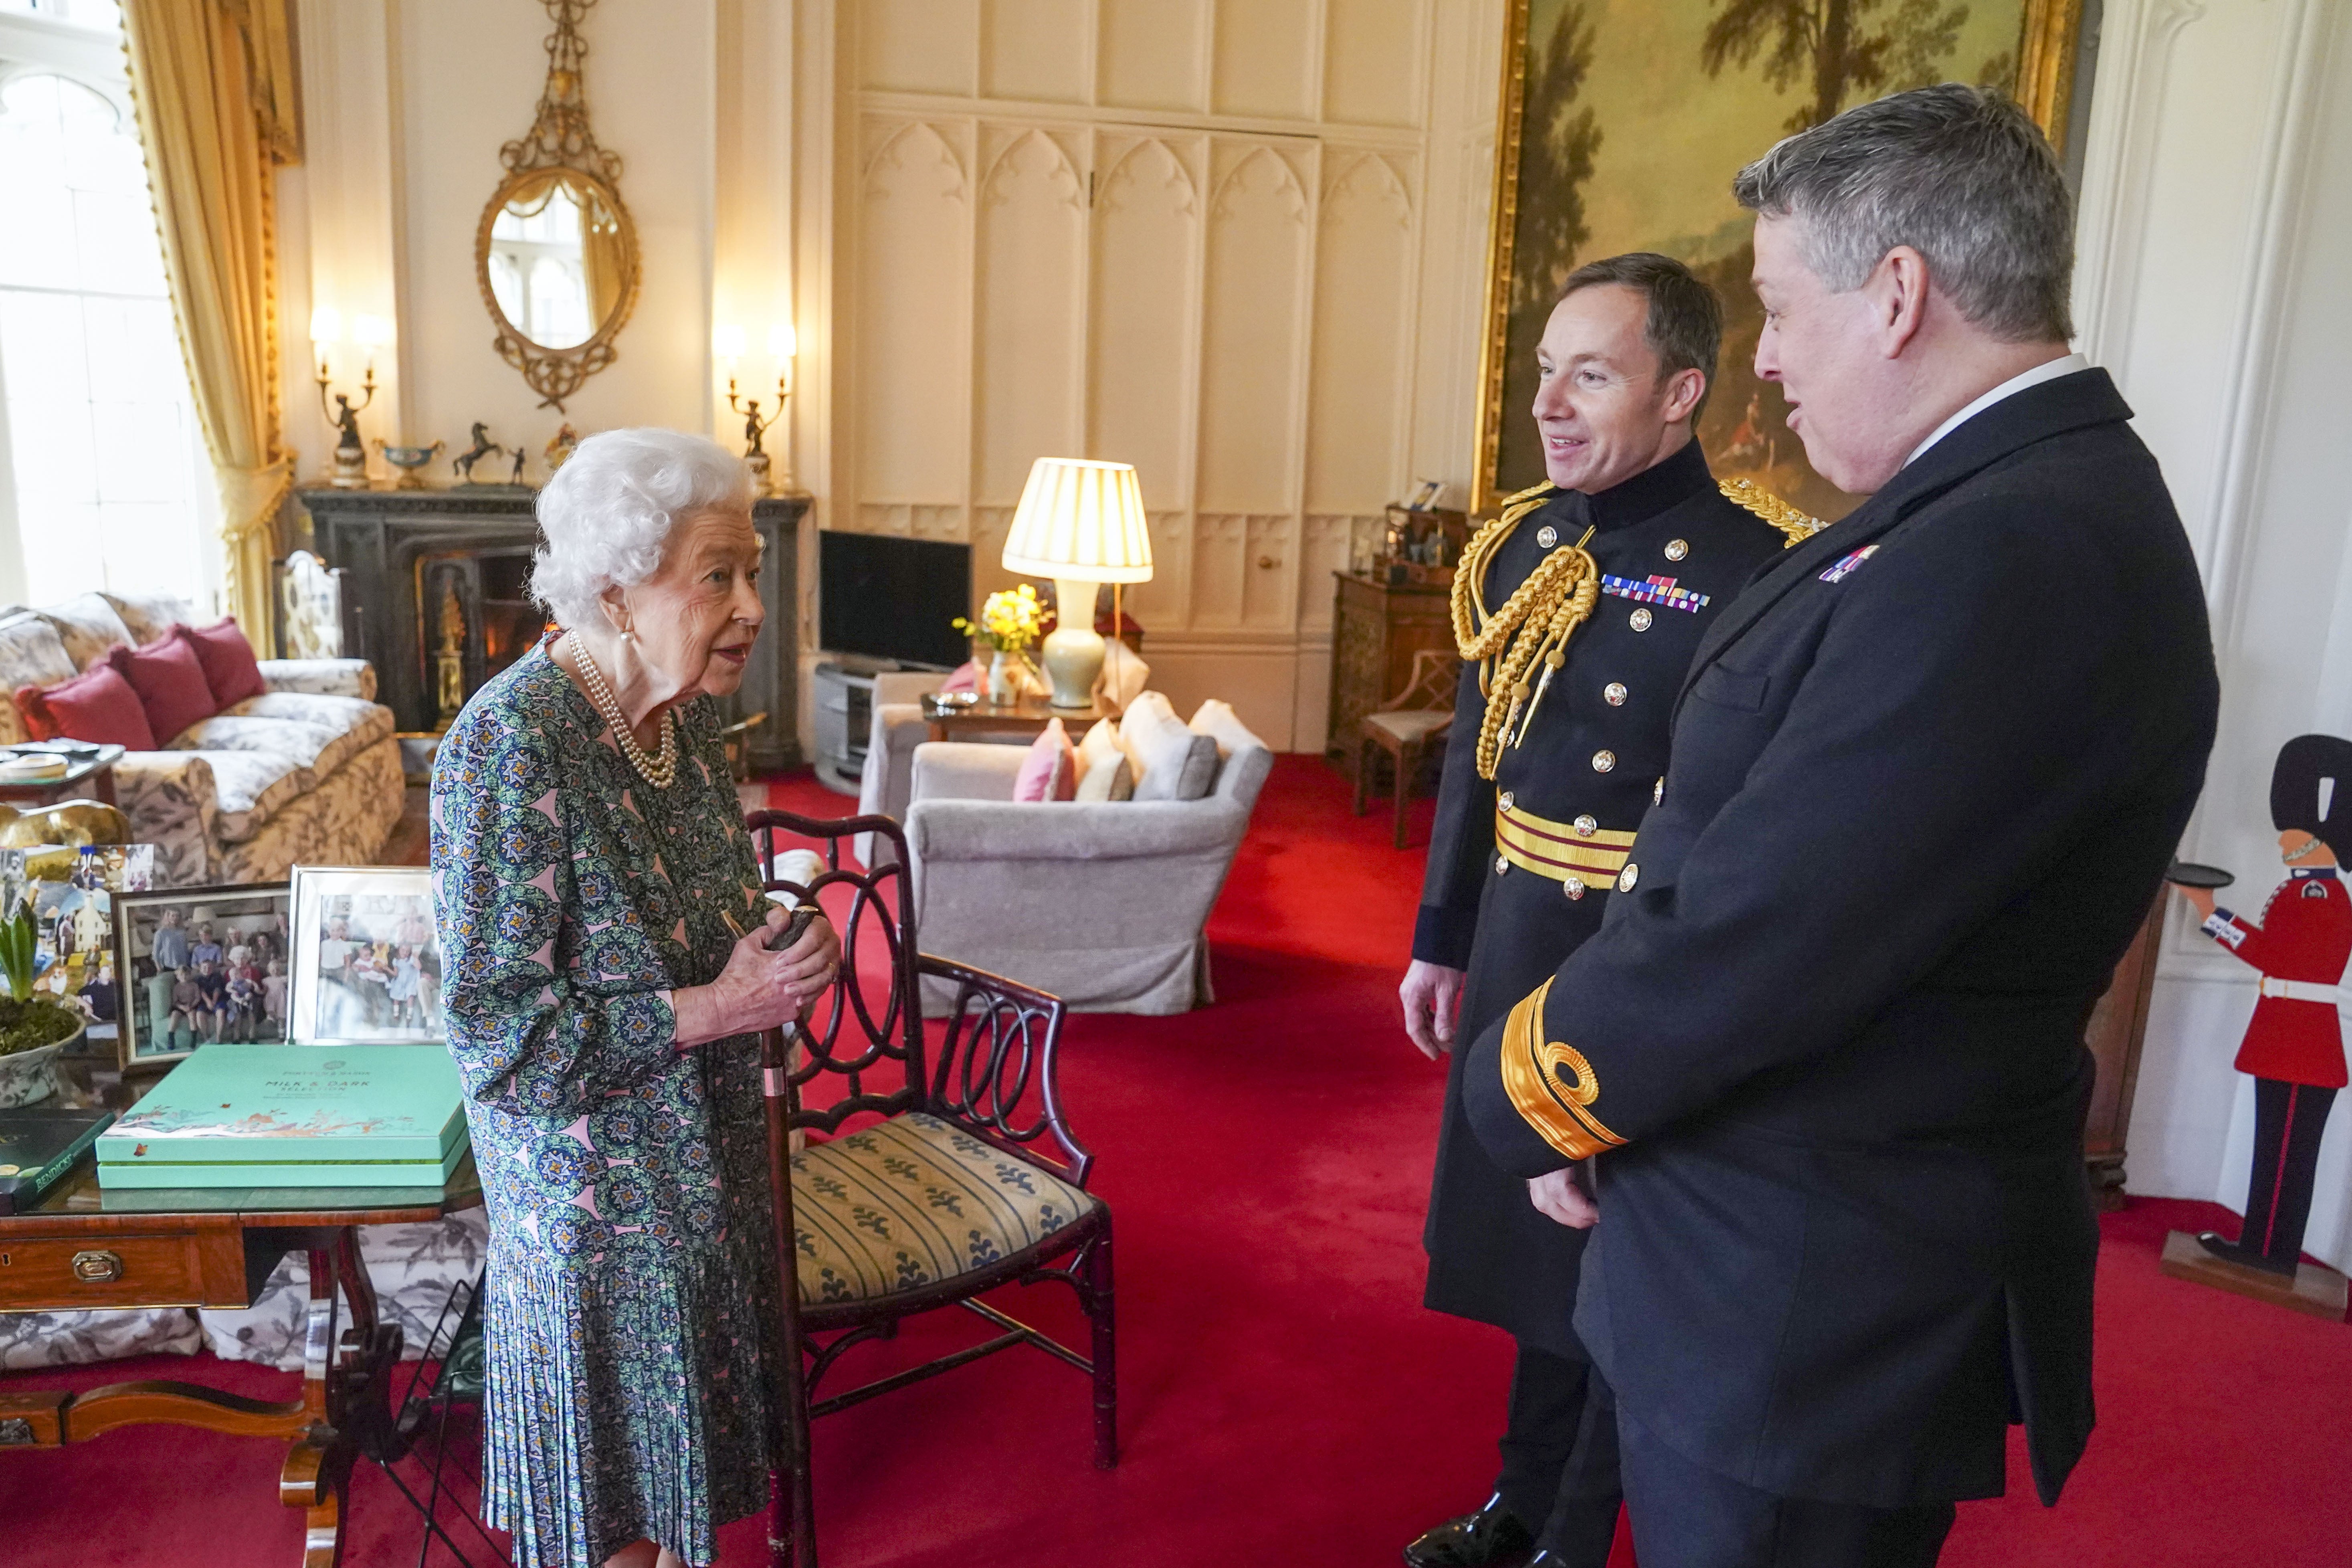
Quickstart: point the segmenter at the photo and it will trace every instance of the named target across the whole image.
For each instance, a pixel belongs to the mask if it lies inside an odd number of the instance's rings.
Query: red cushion
[[[233,616],[211,626],[193,628],[175,622],[164,634],[173,630],[185,631],[215,703],[215,712],[268,690],[253,649]]]
[[[67,737],[96,744],[121,744],[132,751],[154,751],[155,740],[137,692],[110,662],[100,662],[81,675],[46,688],[27,686],[18,688],[15,700],[35,739]]]
[[[155,741],[166,743],[194,724],[220,710],[186,628],[175,625],[155,641],[137,649],[117,646],[107,657],[136,691]]]

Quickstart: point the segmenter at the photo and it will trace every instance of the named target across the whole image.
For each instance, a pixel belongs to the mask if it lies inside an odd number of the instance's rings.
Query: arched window
[[[202,547],[215,505],[170,302],[142,157],[122,75],[116,9],[110,0],[0,0],[0,594],[39,605],[94,588],[203,596],[195,585],[211,578]]]

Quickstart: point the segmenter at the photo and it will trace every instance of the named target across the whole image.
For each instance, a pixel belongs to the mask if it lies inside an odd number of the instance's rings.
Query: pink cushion
[[[937,689],[942,692],[978,691],[984,681],[977,661],[968,661],[950,674]]]
[[[154,740],[163,744],[193,725],[213,716],[219,709],[186,627],[174,626],[157,640],[138,649],[120,647],[110,650],[107,658],[137,693]]]
[[[1013,798],[1016,802],[1069,801],[1075,798],[1076,779],[1076,754],[1060,718],[1052,719],[1028,750],[1015,780]]]
[[[202,668],[217,711],[268,690],[252,647],[232,616],[205,627],[189,627],[176,622],[165,631],[166,637],[174,630],[184,632]]]
[[[155,740],[137,692],[110,662],[100,662],[79,676],[47,687],[22,686],[15,697],[28,729],[37,740],[67,737],[96,744],[121,744],[132,751],[154,751]]]

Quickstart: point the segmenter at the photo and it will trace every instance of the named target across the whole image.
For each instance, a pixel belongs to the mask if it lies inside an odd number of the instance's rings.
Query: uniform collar
[[[1694,438],[1668,458],[1615,486],[1587,497],[1577,491],[1559,492],[1564,496],[1581,500],[1589,504],[1591,521],[1603,532],[1647,521],[1700,493],[1712,490],[1716,485],[1698,442]]]
[[[2333,879],[2338,876],[2338,868],[2331,866],[2310,868],[2291,868],[2291,878],[2298,879],[2318,879],[2322,878]]]

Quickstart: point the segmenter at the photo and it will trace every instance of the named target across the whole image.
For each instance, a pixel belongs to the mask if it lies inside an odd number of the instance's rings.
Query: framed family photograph
[[[441,1001],[441,965],[434,923],[428,868],[320,868],[298,866],[292,869],[293,938],[289,1037],[297,1043],[330,1045],[413,1043],[440,1045],[446,1040]]]
[[[1697,432],[1717,479],[1747,479],[1809,513],[1834,521],[1857,502],[1811,471],[1777,384],[1760,382],[1751,368],[1763,319],[1750,283],[1752,217],[1731,196],[1734,174],[1784,136],[1895,91],[1950,79],[2001,89],[2023,105],[2063,152],[2072,103],[2087,100],[2087,82],[2074,82],[2084,0],[1508,0],[1471,508],[1489,514],[1504,498],[1546,478],[1532,415],[1536,348],[1565,278],[1581,263],[1635,250],[1663,251],[1692,267],[1723,299],[1726,324],[1717,371]]]
[[[121,975],[119,1054],[123,1068],[180,1061],[203,1045],[214,1043],[284,1043],[288,1038],[290,913],[290,888],[283,883],[121,892],[113,895],[112,967]]]

